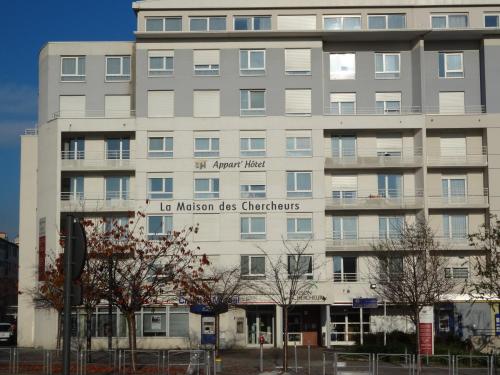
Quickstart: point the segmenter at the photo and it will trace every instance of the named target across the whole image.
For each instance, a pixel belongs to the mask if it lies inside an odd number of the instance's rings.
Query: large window
[[[302,131],[287,131],[286,136],[286,148],[287,156],[294,157],[304,157],[312,155],[312,146],[311,131]]]
[[[468,279],[469,277],[469,268],[467,267],[448,267],[444,269],[445,273],[445,277],[447,278],[458,279]]]
[[[125,200],[129,199],[130,183],[130,177],[126,176],[109,176],[105,178],[106,200]]]
[[[385,198],[400,198],[403,192],[402,183],[402,174],[378,174],[378,196]]]
[[[266,50],[240,50],[240,74],[246,76],[264,75],[266,71]]]
[[[379,216],[379,239],[398,239],[401,235],[403,229],[404,223],[404,216]]]
[[[146,17],[146,32],[165,32],[182,31],[182,17]]]
[[[464,78],[463,59],[463,52],[455,52],[451,53],[439,52],[439,78]]]
[[[378,14],[376,15],[368,15],[368,29],[402,29],[406,28],[406,14]]]
[[[397,114],[401,113],[401,93],[383,92],[385,93],[376,93],[376,114]]]
[[[173,137],[169,136],[165,137],[148,137],[148,158],[169,158],[173,157]]]
[[[190,31],[204,32],[207,31],[226,31],[226,17],[214,16],[216,17],[190,17]]]
[[[335,53],[330,55],[330,80],[336,80],[355,79],[355,53]]]
[[[323,21],[323,28],[326,30],[357,30],[361,29],[361,15],[327,15],[329,16],[324,16]]]
[[[85,74],[86,56],[62,56],[61,59],[61,81],[73,81],[71,82],[80,81],[85,81]]]
[[[292,172],[287,172],[287,197],[312,197],[312,172],[308,171],[296,171]]]
[[[465,240],[468,235],[468,229],[467,231],[468,223],[467,216],[462,214],[457,214],[453,215],[443,214],[443,234],[445,238],[452,239],[456,239]]]
[[[199,178],[195,178],[194,183],[194,197],[197,199],[204,199],[219,198],[219,177],[207,177],[203,178]]]
[[[375,53],[375,77],[379,79],[382,78],[400,78],[400,53]]]
[[[162,77],[169,76],[173,75],[174,69],[174,51],[173,50],[169,51],[149,51],[148,62],[148,73],[149,77]]]
[[[106,56],[106,81],[126,81],[130,80],[131,76],[131,56]]]
[[[170,236],[173,230],[173,216],[148,216],[148,240],[160,240],[161,238]]]
[[[465,176],[443,176],[441,182],[442,180],[442,196],[447,200],[453,202],[453,201],[462,202],[464,201],[466,194],[466,180]]]
[[[271,16],[234,16],[234,31],[247,31],[251,30],[256,31],[267,30],[271,30]]]
[[[266,155],[266,147],[265,134],[260,135],[256,134],[255,135],[249,134],[244,133],[246,132],[240,132],[240,156],[245,157],[261,157]]]
[[[242,255],[241,258],[241,276],[250,276],[254,277],[265,276],[265,256],[261,255]]]
[[[240,172],[240,198],[266,198],[266,176],[265,172]]]
[[[61,200],[80,200],[84,199],[84,176],[75,176],[73,177],[65,177],[61,179]]]
[[[312,255],[288,255],[288,274],[293,277],[304,277],[308,279],[313,279],[313,259]]]
[[[287,240],[304,240],[311,239],[313,234],[312,233],[312,218],[308,217],[295,217],[291,218],[287,218]]]
[[[130,159],[130,138],[108,138],[106,141],[106,159],[111,160],[121,159],[125,160]]]
[[[216,76],[220,74],[220,50],[193,50],[194,75],[199,76]]]
[[[253,89],[251,90],[240,90],[240,112],[241,116],[260,116],[266,114],[265,95],[265,90],[257,90]]]
[[[337,158],[341,158],[352,159],[356,157],[356,136],[352,135],[334,135],[331,139],[332,153],[332,157]]]
[[[431,25],[433,29],[461,28],[468,28],[468,14],[462,14],[456,13],[458,14],[437,14],[431,15]]]
[[[356,93],[330,93],[330,110],[332,115],[352,115],[356,113]]]
[[[333,256],[333,278],[334,282],[358,282],[357,265],[357,257],[347,256]]]
[[[333,228],[333,240],[354,240],[358,238],[358,216],[335,216],[332,218]]]
[[[241,239],[266,239],[266,228],[265,217],[261,216],[255,217],[241,217],[240,221],[241,225]]]
[[[62,143],[62,159],[71,160],[80,160],[85,158],[85,141],[83,137],[79,137],[77,138],[65,139]]]
[[[500,15],[498,14],[485,14],[484,17],[484,26],[487,28],[499,28],[500,26]]]
[[[173,177],[149,177],[148,180],[148,199],[169,199],[173,198]]]
[[[195,137],[194,144],[194,157],[219,157],[219,137]]]
[[[358,175],[332,175],[332,197],[337,203],[344,204],[349,203],[353,203],[357,197]]]

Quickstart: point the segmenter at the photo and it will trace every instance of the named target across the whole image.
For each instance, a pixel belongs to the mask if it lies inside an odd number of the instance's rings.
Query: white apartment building
[[[215,0],[202,6],[194,1],[143,0],[132,5],[138,17],[135,42],[50,42],[40,51],[39,125],[22,137],[20,224],[20,291],[36,287],[40,271],[58,250],[61,222],[68,212],[82,217],[123,218],[129,210],[146,212],[148,233],[152,236],[199,223],[192,244],[200,247],[214,264],[240,265],[246,277],[261,277],[266,265],[258,246],[277,254],[284,251],[282,240],[309,241],[312,273],[318,287],[291,312],[289,326],[296,342],[327,346],[352,344],[358,339],[361,323],[365,332],[375,332],[388,325],[390,329],[411,330],[411,324],[389,305],[385,321],[382,306],[361,313],[351,305],[354,298],[378,297],[370,283],[370,265],[375,258],[371,244],[392,234],[399,223],[427,218],[441,241],[447,245],[450,262],[449,276],[462,280],[470,277],[475,250],[468,245],[467,234],[477,231],[490,214],[500,211],[500,159],[494,143],[500,139],[500,6],[497,1],[401,0],[351,2],[259,0],[251,2]],[[240,307],[221,316],[222,345],[256,347],[261,334],[269,347],[282,344],[282,310],[259,296],[240,296]],[[144,308],[138,315],[138,345],[142,348],[162,348],[194,345],[200,340],[201,318],[182,305]],[[56,313],[38,309],[26,293],[19,297],[18,344],[24,347],[55,347]],[[491,312],[487,306],[463,304],[459,294],[456,301],[440,308],[436,315],[436,331],[470,334],[464,316],[483,318],[483,329],[491,329]],[[106,306],[94,312],[94,348],[105,347]],[[126,321],[115,311],[114,333],[119,344],[126,347]]]

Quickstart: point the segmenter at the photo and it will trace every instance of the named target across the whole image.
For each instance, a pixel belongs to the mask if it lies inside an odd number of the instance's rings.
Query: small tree
[[[135,313],[141,310],[143,306],[164,303],[167,298],[181,294],[191,294],[193,290],[197,290],[196,284],[200,278],[204,267],[209,263],[205,255],[198,256],[194,250],[189,249],[188,239],[192,233],[197,231],[197,228],[191,228],[178,232],[173,232],[168,235],[160,235],[148,238],[142,223],[146,215],[139,212],[131,217],[126,225],[115,224],[109,231],[87,230],[87,240],[89,252],[101,259],[111,257],[115,259],[112,278],[112,301],[126,318],[128,330],[129,347],[133,353],[136,349],[136,326]],[[149,228],[151,232],[157,231],[162,234],[161,228]],[[89,223],[90,228],[95,224]]]
[[[469,291],[481,297],[489,302],[492,307],[496,302],[500,313],[500,302],[498,302],[500,298],[500,230],[498,218],[494,215],[490,217],[490,222],[482,225],[479,232],[469,236],[470,243],[481,251],[482,255],[476,257],[474,266],[475,274],[469,281],[467,286]]]
[[[448,293],[452,292],[456,285],[451,278],[446,277],[445,269],[447,264],[446,259],[440,253],[445,250],[435,238],[433,231],[426,222],[418,222],[414,224],[405,223],[399,228],[395,228],[398,232],[393,236],[382,240],[372,247],[377,253],[379,262],[375,266],[372,278],[376,285],[376,290],[380,297],[388,303],[400,306],[408,315],[415,326],[417,339],[416,352],[419,353],[420,342],[419,333],[420,313],[425,306],[433,306],[442,301]]]
[[[261,279],[248,282],[248,287],[257,294],[265,296],[283,309],[283,346],[282,350],[283,366],[283,371],[287,372],[288,366],[288,316],[290,311],[297,304],[301,297],[310,293],[312,289],[316,287],[317,283],[313,276],[314,273],[319,267],[313,263],[313,259],[312,255],[307,255],[309,248],[309,244],[293,243],[293,244],[283,241],[285,251],[277,255],[268,253],[264,249],[259,248],[266,258],[265,271],[265,276]]]

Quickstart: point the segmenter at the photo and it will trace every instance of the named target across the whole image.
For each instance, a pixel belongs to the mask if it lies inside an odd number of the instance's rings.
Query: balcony
[[[428,167],[453,167],[457,168],[468,167],[486,167],[488,163],[487,158],[487,148],[484,146],[480,152],[476,153],[469,153],[461,155],[460,156],[460,152],[453,152],[453,150],[445,150],[441,149],[441,155],[428,155],[427,160]]]
[[[451,196],[428,196],[428,204],[429,208],[434,209],[450,209],[455,208],[460,209],[475,208],[484,209],[489,207],[488,189],[484,189],[483,195],[473,195]]]
[[[60,196],[61,200],[61,212],[99,212],[103,211],[110,212],[118,212],[135,211],[135,201],[128,192],[122,192],[106,192],[106,194],[94,193],[72,192],[62,192]]]
[[[379,210],[422,209],[424,206],[423,191],[417,191],[414,196],[404,196],[399,192],[388,192],[378,193],[371,191],[365,191],[343,192],[344,196],[338,197],[326,198],[326,210]]]
[[[441,247],[445,250],[473,250],[476,248],[472,245],[471,245],[467,237],[467,235],[457,236],[453,238],[449,236],[445,236],[442,234],[436,234],[435,238],[439,243]]]
[[[372,250],[374,245],[376,245],[380,238],[379,238],[378,234],[370,235],[365,235],[359,238],[356,233],[351,235],[345,233],[341,236],[345,238],[327,238],[326,241],[326,251],[363,251]]]
[[[357,168],[361,169],[372,168],[417,168],[422,166],[422,147],[414,150],[406,150],[402,152],[381,152],[374,149],[364,149],[358,151],[362,151],[363,155],[359,155],[336,157],[327,157],[325,160],[325,169],[353,169]]]
[[[135,160],[130,160],[130,151],[61,151],[61,171],[68,171],[82,170],[93,171],[106,171],[135,170]]]
[[[324,116],[352,116],[375,115],[385,116],[396,115],[402,116],[411,115],[421,115],[425,114],[434,115],[455,115],[478,114],[486,113],[486,107],[482,105],[472,105],[441,108],[437,106],[395,106],[391,108],[386,107],[385,109],[374,107],[359,107],[354,104],[354,108],[350,106],[349,110],[339,111],[337,107],[328,107],[324,108]]]
[[[96,118],[103,119],[101,118],[120,119],[127,119],[135,117],[135,110],[127,110],[115,110],[111,111],[99,110],[66,110],[62,111],[54,112],[51,117],[52,120],[59,119],[75,119]]]

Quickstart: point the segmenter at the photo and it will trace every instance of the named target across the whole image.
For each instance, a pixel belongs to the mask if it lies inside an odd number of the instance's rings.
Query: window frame
[[[359,257],[356,255],[352,256],[352,255],[347,256],[339,255],[335,255],[332,257],[333,275],[333,283],[341,283],[358,282],[360,281],[358,276],[359,274]],[[355,259],[355,263],[356,273],[346,273],[345,271],[344,258],[351,258]],[[340,272],[335,272],[335,258],[340,259]]]
[[[240,117],[266,116],[267,111],[266,98],[267,94],[267,90],[263,89],[240,89]],[[251,108],[252,101],[251,97],[253,93],[263,93],[264,98],[263,103],[264,101],[264,108]],[[247,102],[250,108],[242,108],[242,96],[245,92],[247,95]]]
[[[218,199],[220,196],[220,177],[197,177],[195,176],[193,180],[193,191],[194,199],[198,200],[207,199]],[[196,191],[196,182],[199,180],[208,180],[209,186],[209,190],[204,190]],[[216,183],[218,188],[219,189],[215,190]]]
[[[285,48],[284,52],[285,56],[285,75],[288,76],[311,76],[312,74],[312,49],[308,48]],[[293,50],[308,50],[309,52],[310,59],[309,64],[309,69],[308,71],[304,70],[288,70],[287,67],[287,62],[288,54],[287,52]]]
[[[442,174],[441,177],[441,189],[443,186],[444,181],[448,181],[446,182],[447,188],[446,193],[442,188],[441,190],[442,197],[452,201],[455,198],[462,198],[462,200],[466,198],[468,194],[468,186],[467,175],[450,175]],[[452,191],[451,182],[454,180],[459,180],[464,182],[464,194],[462,195],[451,195]]]
[[[267,236],[267,228],[266,217],[262,215],[258,216],[242,215],[240,218],[240,240],[265,240]],[[255,220],[263,220],[264,226],[264,232],[260,232],[252,231],[252,222]],[[248,220],[248,232],[244,232],[244,220]]]
[[[264,255],[241,255],[240,258],[240,264],[241,276],[251,278],[256,277],[265,277],[266,273],[266,259]],[[254,259],[255,258],[262,258],[264,261],[264,272],[262,273],[253,273],[252,270],[252,259]],[[248,258],[248,274],[243,272],[242,267],[243,269],[243,260],[244,256]]]
[[[361,30],[363,26],[361,14],[340,14],[336,15],[335,14],[331,15],[324,15],[323,18],[323,22],[322,24],[323,30],[328,31],[342,31],[349,30],[347,31],[357,30]],[[345,28],[344,25],[344,19],[347,18],[354,18],[359,19],[359,28]],[[324,22],[328,19],[332,19],[335,18],[340,18],[340,20],[341,28],[326,28],[326,23]]]
[[[484,28],[491,29],[495,29],[500,28],[500,13],[484,13],[483,16],[483,24]],[[496,17],[496,26],[487,26],[486,23],[486,17],[489,17],[487,16],[492,17],[490,16]]]
[[[152,200],[156,200],[173,199],[173,176],[148,176],[147,187],[147,191],[148,199]],[[158,179],[162,180],[162,191],[152,191],[151,184],[153,179]],[[168,180],[170,180],[171,188],[171,192],[166,189]]]
[[[86,55],[76,55],[74,56],[60,56],[60,82],[86,82]],[[75,68],[76,70],[74,74],[67,74],[63,73],[63,60],[75,60]],[[80,65],[83,60],[83,74],[78,74],[80,69]],[[72,78],[77,78],[75,79],[64,79],[65,77]]]
[[[220,49],[194,49],[193,52],[193,76],[199,77],[210,76],[220,76],[221,72],[220,65]],[[217,64],[195,64],[195,55],[196,51],[218,51],[219,55],[218,62]]]
[[[308,137],[300,137],[292,136],[288,137],[287,135],[285,142],[286,140],[286,153],[287,157],[312,157],[313,152],[312,148],[312,136]],[[309,141],[310,147],[307,149],[303,149],[297,148],[297,140],[301,138],[308,139],[309,139]],[[294,148],[289,150],[288,145],[288,141],[289,139],[293,139]]]
[[[174,140],[173,136],[157,136],[159,137],[152,136],[148,136],[148,158],[172,158],[173,156],[173,149],[174,143],[173,145]],[[162,151],[152,151],[150,145],[151,147],[150,140],[152,139],[162,139],[163,148]],[[167,145],[167,139],[171,139],[172,141],[172,150],[169,151],[166,147]],[[168,154],[166,155],[160,155],[156,156],[154,155],[155,153],[162,154]]]
[[[367,17],[367,29],[370,30],[402,30],[407,29],[407,14],[405,13],[388,13],[386,14],[368,14]],[[390,28],[389,25],[389,17],[391,16],[403,16],[404,20],[404,26],[401,28]],[[385,27],[383,28],[370,28],[370,18],[374,18],[372,17],[384,17],[385,21]]]
[[[257,199],[266,198],[267,194],[267,186],[264,184],[265,185],[253,184],[248,185],[242,184],[240,182],[240,198],[245,199]],[[258,186],[262,186],[265,188],[262,190],[255,190],[253,189]],[[244,187],[250,187],[246,191],[242,189]]]
[[[401,75],[401,52],[374,52],[375,62],[375,79],[400,79]],[[386,57],[390,57],[392,56],[397,56],[398,60],[398,66],[399,70],[393,71],[387,70],[387,66]],[[377,71],[377,59],[380,55],[382,58],[382,71]]]
[[[287,198],[312,198],[313,186],[313,175],[312,171],[286,171],[286,180]],[[310,177],[310,190],[298,190],[297,187],[297,178],[299,174],[308,174]],[[293,174],[294,178],[294,190],[288,190],[288,178],[289,174]]]
[[[441,79],[461,79],[465,78],[464,65],[464,56],[463,52],[445,52],[443,51],[438,53],[438,77]],[[448,70],[448,57],[451,55],[456,56],[460,56],[461,68],[460,70]],[[441,76],[441,61],[443,61],[444,67],[443,65],[444,76]],[[462,76],[448,76],[449,73],[460,73]],[[444,58],[441,60],[441,56]]]
[[[213,15],[215,16],[189,16],[189,32],[223,32],[227,31],[227,16],[217,16]],[[210,27],[210,23],[211,19],[217,19],[215,18],[219,18],[224,20],[224,29],[215,29],[215,30]],[[195,20],[206,20],[206,29],[202,30],[193,30],[192,27],[192,21]]]
[[[198,136],[194,135],[193,154],[193,158],[216,158],[220,156],[220,138],[213,136]],[[209,148],[205,150],[197,150],[197,140],[208,140],[208,144]],[[217,149],[214,148],[214,143],[218,144],[217,145]]]
[[[469,267],[459,266],[461,267],[450,266],[444,268],[445,278],[450,279],[464,280],[468,280],[470,277],[470,271]],[[464,270],[468,273],[466,277],[461,277],[460,272],[463,272]]]
[[[121,137],[117,138],[109,137],[105,139],[105,154],[106,160],[131,160],[131,139],[127,137]],[[119,150],[110,150],[107,142],[112,140],[119,142]],[[128,149],[124,147],[128,142]],[[125,144],[124,141],[128,141]]]
[[[430,28],[434,30],[442,30],[451,29],[449,25],[449,17],[452,16],[465,16],[466,18],[466,26],[464,27],[458,27],[460,28],[454,27],[453,29],[465,29],[469,28],[469,13],[465,12],[459,12],[455,13],[454,12],[450,13],[438,13],[430,14]],[[445,27],[433,27],[433,18],[437,18],[440,17],[444,17],[445,19]]]
[[[453,214],[445,213],[442,215],[443,225],[443,236],[445,239],[454,240],[466,240],[468,236],[469,228],[469,218],[467,214]],[[456,236],[456,233],[454,233],[452,223],[451,217],[453,217],[454,216],[461,216],[465,217],[465,227],[466,233],[464,233],[463,237],[461,236]],[[448,230],[448,234],[446,237],[445,218],[446,217],[448,217],[448,225],[447,232]]]
[[[105,55],[105,82],[111,83],[116,82],[126,82],[131,81],[132,77],[132,59],[130,55]],[[111,73],[113,74],[108,73],[108,59],[120,59],[120,74]],[[128,74],[125,74],[124,69],[124,62],[127,58],[129,61],[129,68],[130,70]],[[116,77],[118,79],[113,79],[112,77]]]
[[[240,157],[265,157],[267,152],[266,137],[250,137],[242,136],[240,133]],[[258,140],[262,139],[264,143],[264,147],[261,149],[254,149],[251,147],[253,139]],[[242,147],[242,143],[243,141],[247,141],[245,142],[248,148],[245,151]]]
[[[313,224],[313,220],[312,216],[308,217],[293,216],[286,218],[287,230],[287,240],[312,240],[314,232]],[[310,222],[310,231],[306,232],[298,230],[298,226],[300,220],[306,220]],[[294,231],[290,232],[289,230],[289,222],[293,220],[293,225]]]
[[[300,276],[304,277],[309,280],[312,280],[314,277],[314,258],[312,254],[301,254],[299,255],[288,255],[287,258],[287,269],[289,277],[290,277],[290,259],[293,258],[295,262],[295,264],[303,258],[307,258],[310,259],[308,266],[309,269],[309,264],[311,270],[307,272]]]
[[[266,76],[266,62],[267,64],[266,55],[266,49],[239,49],[239,72],[240,76],[248,77],[249,76]],[[251,66],[251,60],[252,62],[251,55],[255,53],[263,53],[263,68],[255,68]],[[242,62],[245,60],[242,55],[246,52],[247,53],[247,57],[246,61],[248,68],[242,68]]]
[[[405,215],[378,215],[378,224],[379,228],[378,232],[378,236],[380,240],[385,240],[396,239],[400,236],[400,232],[394,233],[394,231],[390,224],[391,219],[400,221],[399,225],[401,225],[402,230],[405,222]],[[381,233],[380,229],[381,221],[385,221],[385,233]]]
[[[233,18],[233,31],[239,32],[252,31],[268,31],[272,30],[272,16],[268,15],[255,15],[251,16],[239,15],[234,15]],[[255,19],[257,18],[268,18],[270,26],[269,29],[255,29]],[[241,19],[245,18],[250,20],[250,24],[251,28],[249,29],[237,29],[236,26],[236,21],[238,18],[242,18]]]
[[[175,56],[148,56],[148,77],[151,78],[155,78],[170,77],[174,75],[175,67]],[[163,69],[152,69],[151,66],[151,59],[153,58],[162,58]],[[172,69],[167,69],[166,67],[166,63],[167,59],[172,59]],[[161,74],[152,74],[152,72],[157,72]]]
[[[148,32],[154,33],[157,32],[182,32],[183,17],[181,16],[169,16],[165,17],[159,16],[154,16],[150,17],[145,17],[145,25],[144,23],[145,31]],[[160,31],[148,31],[147,26],[148,20],[162,20],[162,30]],[[166,20],[169,19],[173,19],[180,20],[180,28],[177,30],[166,30]]]
[[[357,97],[356,93],[351,93],[354,94],[354,101],[343,100],[339,101],[331,101],[331,98],[332,94],[352,94],[350,93],[330,93],[330,101],[329,99],[330,107],[330,113],[333,115],[340,115],[338,116],[347,115],[356,115],[357,110],[356,105],[356,101]],[[347,113],[343,113],[345,112],[342,108],[342,103],[352,103],[353,105],[353,111],[351,114],[348,110]],[[333,108],[336,107],[336,111],[334,114],[334,112]]]
[[[148,240],[157,241],[161,239],[163,237],[170,237],[173,231],[173,215],[158,215],[152,214],[154,215],[148,215],[147,218],[147,236]],[[162,218],[161,228],[162,232],[151,232],[150,222],[150,218],[152,218],[153,217],[158,217]],[[167,228],[170,223],[171,227],[170,230],[164,231],[169,228]],[[165,220],[165,218],[169,218],[169,220]]]
[[[130,200],[130,187],[131,181],[130,176],[117,176],[111,175],[106,177],[105,175],[104,179],[105,201],[115,200]],[[119,182],[119,190],[115,191],[111,190],[108,190],[108,182],[112,179],[117,179]]]
[[[329,68],[330,80],[355,80],[356,78],[356,60],[357,60],[355,52],[336,52],[334,53],[329,53]],[[334,55],[345,55],[354,56],[354,66],[352,71],[350,70],[348,71],[348,75],[344,76],[345,75],[339,76],[337,75],[341,73],[341,70],[336,70],[332,72],[333,63],[332,65],[332,56],[336,56]]]

